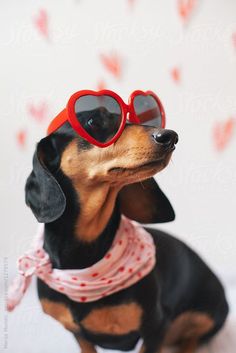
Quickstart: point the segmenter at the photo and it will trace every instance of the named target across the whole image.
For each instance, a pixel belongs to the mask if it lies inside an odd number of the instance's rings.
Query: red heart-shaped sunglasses
[[[54,132],[63,125],[67,121],[71,124],[72,128],[83,138],[89,142],[99,147],[106,147],[114,143],[119,137],[124,129],[126,122],[164,128],[165,126],[165,113],[161,102],[157,95],[151,91],[144,92],[139,90],[135,91],[130,95],[128,105],[124,103],[121,97],[112,91],[108,90],[95,91],[89,90],[82,90],[73,94],[70,98],[65,109],[61,112],[53,119],[48,128],[47,133],[50,134]]]

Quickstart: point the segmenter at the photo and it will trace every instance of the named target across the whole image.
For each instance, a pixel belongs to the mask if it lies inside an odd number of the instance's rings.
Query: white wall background
[[[114,1],[106,0],[28,1],[9,0],[0,4],[0,77],[1,137],[0,141],[1,173],[0,185],[1,193],[1,221],[0,256],[10,262],[27,249],[36,228],[36,222],[31,212],[24,204],[24,183],[31,169],[31,160],[36,142],[45,135],[45,130],[51,118],[64,107],[69,96],[77,90],[88,88],[95,89],[101,84],[120,93],[125,101],[133,89],[152,89],[161,97],[167,112],[167,127],[179,132],[180,140],[172,162],[165,171],[156,177],[173,203],[177,215],[176,222],[160,226],[186,241],[198,251],[217,272],[226,273],[234,271],[236,266],[236,152],[236,131],[234,124],[236,118],[236,2],[232,0],[197,0],[192,14],[185,23],[177,12],[177,0],[124,0]],[[110,55],[114,52],[122,61],[120,78],[116,77],[103,66],[100,54]],[[47,15],[48,34],[43,34],[35,24],[42,9]],[[224,148],[217,150],[214,132],[218,125],[226,140]],[[180,72],[180,80],[176,83],[170,72],[177,67]],[[23,143],[19,144],[19,134],[23,134]]]
[[[95,89],[101,85],[119,92],[126,101],[133,89],[152,89],[160,96],[165,106],[167,115],[167,127],[174,129],[179,133],[180,141],[173,156],[173,162],[156,178],[173,203],[177,216],[176,221],[159,227],[173,233],[194,247],[228,284],[227,278],[235,279],[236,271],[236,160],[236,4],[235,0],[196,0],[192,13],[184,22],[177,11],[177,1],[188,3],[192,0],[57,0],[10,0],[0,2],[0,104],[1,112],[0,165],[1,169],[0,188],[1,195],[0,276],[0,307],[3,308],[8,283],[15,273],[15,260],[29,245],[37,225],[32,213],[24,204],[24,188],[25,180],[31,170],[31,162],[35,144],[44,134],[49,122],[64,106],[70,95],[78,90],[88,88]],[[35,289],[31,288],[24,301],[14,314],[1,315],[0,330],[3,352],[52,352],[56,348],[58,353],[67,351],[76,352],[77,348],[70,335],[51,319],[42,315],[39,304],[35,297]],[[235,349],[232,343],[236,326],[235,322],[229,326],[230,332],[223,334],[224,344],[216,339],[209,351],[216,352],[214,344],[218,345],[220,352],[232,353]],[[101,60],[101,54],[108,56],[115,52],[122,62],[120,78],[115,76],[105,68]],[[216,128],[220,131],[222,143],[219,151],[214,134]],[[236,295],[235,289],[229,293],[233,312]],[[181,80],[174,80],[171,71],[177,68]],[[41,21],[43,28],[35,24]]]

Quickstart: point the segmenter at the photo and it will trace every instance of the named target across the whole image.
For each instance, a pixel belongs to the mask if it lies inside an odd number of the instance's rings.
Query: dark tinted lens
[[[75,112],[78,120],[87,133],[99,142],[105,143],[112,139],[115,135],[119,129],[121,122],[121,108],[117,101],[113,98],[107,95],[100,96],[86,95],[79,98],[78,99],[75,104]]]
[[[154,126],[157,127],[161,127],[162,123],[162,118],[158,104],[154,97],[150,95],[147,96],[143,95],[137,95],[134,99],[134,108],[136,115],[139,119],[141,124],[144,125]]]

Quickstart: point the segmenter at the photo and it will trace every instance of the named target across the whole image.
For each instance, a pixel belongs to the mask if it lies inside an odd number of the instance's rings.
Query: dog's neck
[[[117,191],[104,185],[102,188],[93,189],[93,191],[88,189],[75,197],[74,190],[68,190],[66,197],[71,202],[67,202],[65,213],[57,220],[51,223],[45,224],[45,240],[44,247],[50,257],[54,267],[64,269],[83,268],[91,266],[98,261],[104,256],[111,246],[117,231],[120,221],[121,216],[117,199]]]
[[[102,183],[104,184],[93,185],[93,187],[85,187],[84,186],[82,190],[78,185],[78,192],[79,202],[81,206],[80,213],[75,226],[75,233],[77,238],[81,241],[88,242],[92,242],[96,240],[102,232],[109,221],[110,218],[114,209],[119,189],[118,187],[112,187],[106,183]]]

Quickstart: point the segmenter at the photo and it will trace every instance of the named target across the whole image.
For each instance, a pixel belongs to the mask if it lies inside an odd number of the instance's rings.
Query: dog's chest
[[[129,333],[134,331],[138,331],[140,327],[142,318],[142,308],[136,303],[131,303],[127,304],[123,304],[114,306],[105,306],[107,307],[93,309],[80,323],[80,324],[84,329],[96,334],[120,335]]]

